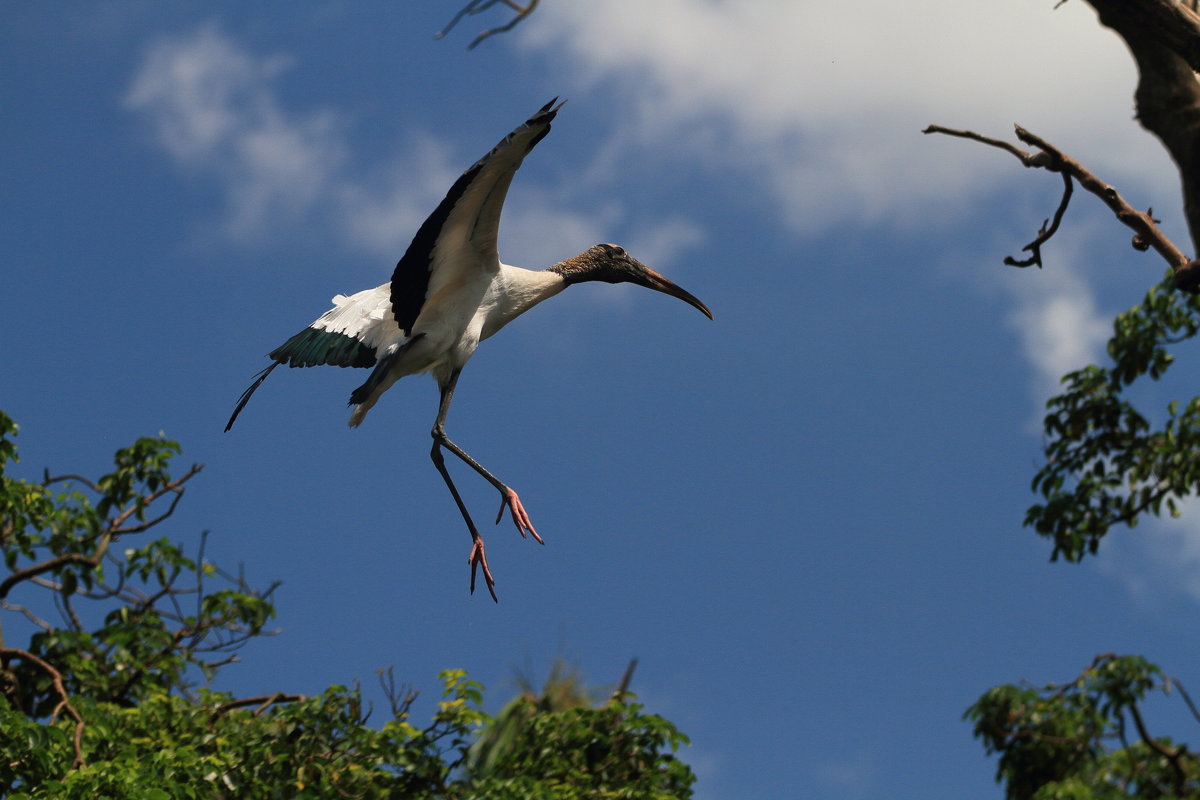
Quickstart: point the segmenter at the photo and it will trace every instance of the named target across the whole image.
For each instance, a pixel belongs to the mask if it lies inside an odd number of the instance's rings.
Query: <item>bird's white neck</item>
[[[561,292],[567,285],[562,275],[547,270],[537,271],[501,264],[499,274],[492,284],[484,303],[490,307],[485,319],[481,339],[486,339],[506,324],[543,301]]]

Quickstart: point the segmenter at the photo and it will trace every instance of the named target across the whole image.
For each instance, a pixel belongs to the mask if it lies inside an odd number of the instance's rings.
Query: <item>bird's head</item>
[[[549,269],[562,275],[567,284],[589,281],[601,281],[611,283],[629,282],[673,296],[693,306],[712,319],[712,313],[699,299],[631,256],[622,247],[611,244],[597,244],[583,253],[559,263]]]

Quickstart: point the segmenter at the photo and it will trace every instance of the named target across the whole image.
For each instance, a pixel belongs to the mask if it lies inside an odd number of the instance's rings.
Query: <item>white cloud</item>
[[[1152,605],[1168,599],[1163,592],[1179,592],[1200,601],[1200,524],[1194,498],[1180,505],[1181,516],[1177,518],[1167,516],[1147,521],[1133,530],[1115,526],[1102,544],[1095,562],[1098,569],[1122,582],[1131,596],[1140,601]]]
[[[506,263],[537,268],[573,255],[593,245],[607,240],[607,232],[623,218],[623,210],[610,200],[583,213],[571,200],[569,187],[541,187],[524,184],[520,192],[513,193],[506,203],[499,245],[501,257]]]
[[[757,192],[774,198],[780,221],[798,232],[883,225],[921,231],[944,231],[950,221],[1011,185],[1027,185],[1031,175],[1009,155],[976,143],[919,133],[929,122],[970,129],[1011,140],[1014,121],[1049,139],[1121,188],[1134,205],[1171,206],[1179,176],[1159,144],[1131,119],[1134,65],[1120,38],[1100,26],[1087,4],[1032,0],[982,4],[935,0],[913,5],[881,0],[837,4],[816,0],[665,0],[650,5],[635,0],[592,0],[586,3],[555,3],[538,8],[541,18],[522,27],[517,38],[527,48],[549,53],[587,84],[615,83],[623,114],[596,169],[623,159],[622,151],[649,150],[674,169],[736,171],[744,180],[725,180],[726,192]],[[1065,373],[1101,359],[1110,327],[1083,270],[1071,266],[1088,262],[1059,236],[1054,243],[1054,266],[1005,283],[1015,307],[1010,317],[1035,376],[1032,387],[1039,407]],[[1070,226],[1079,227],[1079,208],[1094,200],[1077,192]]]
[[[876,778],[879,772],[878,758],[863,752],[854,754],[846,754],[839,760],[829,762],[818,768],[816,776],[818,781],[830,790],[830,795],[851,800],[869,796],[877,783]]]
[[[702,244],[706,238],[702,229],[690,220],[679,216],[673,216],[657,222],[653,227],[635,230],[628,244],[629,251],[649,265],[663,267],[677,261],[681,254]]]
[[[208,25],[189,35],[161,38],[150,47],[130,86],[124,105],[147,120],[158,145],[184,169],[217,181],[227,197],[224,233],[238,240],[274,234],[306,218],[319,218],[348,245],[393,260],[405,249],[412,235],[471,159],[452,152],[444,142],[414,131],[412,143],[383,166],[349,164],[348,127],[338,113],[326,108],[299,114],[284,107],[275,84],[290,64],[285,57],[256,55],[222,33],[216,26]],[[501,236],[501,256],[513,263],[539,268],[611,237],[607,231],[625,219],[625,209],[611,200],[581,211],[577,197],[591,185],[604,180],[604,170],[592,168],[587,179],[553,187],[524,186],[507,202]],[[660,225],[650,220],[637,254],[659,266],[683,249],[699,241],[698,227],[676,215]]]
[[[385,168],[371,171],[379,177],[355,181],[347,178],[341,180],[332,199],[337,208],[336,215],[343,234],[358,247],[392,260],[399,257],[410,242],[413,234],[438,203],[461,172],[461,167],[453,164],[452,155],[444,145],[428,137],[417,139],[404,158],[398,158]]]
[[[536,22],[522,26],[518,35],[526,47],[550,51],[584,82],[617,81],[623,108],[633,111],[620,136],[625,143],[669,145],[669,152],[704,169],[719,165],[741,168],[779,201],[781,218],[798,230],[811,231],[839,222],[925,224],[1002,176],[1020,179],[1022,171],[1010,157],[975,144],[923,136],[919,132],[932,121],[1008,137],[1016,120],[1111,175],[1150,184],[1172,174],[1161,148],[1130,121],[1134,70],[1122,44],[1079,2],[1054,10],[1051,0],[983,4],[936,0],[917,5],[882,1],[837,4],[814,0],[762,0],[758,2],[594,0],[542,6]]]
[[[341,127],[336,115],[325,110],[298,117],[286,113],[270,88],[271,83],[288,65],[283,58],[257,58],[236,47],[211,24],[191,36],[163,38],[150,48],[124,100],[126,107],[142,114],[152,125],[158,144],[181,165],[220,176],[228,201],[227,233],[240,239],[259,233],[274,214],[293,218],[307,210],[327,188],[345,158]]]
[[[1053,267],[1037,271],[1032,267],[1010,284],[1016,305],[1009,318],[1010,324],[1020,338],[1025,356],[1034,369],[1035,375],[1032,388],[1037,401],[1039,427],[1044,400],[1060,390],[1060,380],[1064,374],[1098,362],[1104,357],[1104,345],[1111,333],[1111,315],[1101,313],[1097,308],[1094,294],[1071,266],[1073,260],[1058,256]]]

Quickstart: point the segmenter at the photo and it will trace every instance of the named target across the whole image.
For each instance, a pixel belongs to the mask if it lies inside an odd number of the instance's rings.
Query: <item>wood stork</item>
[[[498,523],[508,508],[518,532],[543,544],[517,494],[446,436],[444,425],[459,374],[479,344],[520,315],[573,284],[587,281],[630,282],[679,298],[712,318],[711,312],[700,300],[612,244],[600,244],[538,272],[500,263],[497,251],[498,226],[507,190],[524,157],[548,132],[561,104],[548,103],[459,177],[443,200],[419,228],[388,283],[347,296],[334,296],[332,308],[269,354],[271,361],[241,396],[224,430],[228,431],[254,392],[277,366],[302,367],[321,365],[373,368],[369,378],[350,395],[350,427],[357,427],[382,394],[401,377],[431,371],[440,391],[440,405],[432,431],[431,458],[448,487],[471,534],[471,593],[480,565],[492,599],[497,599],[481,536],[445,466],[441,448],[448,449],[501,492]]]

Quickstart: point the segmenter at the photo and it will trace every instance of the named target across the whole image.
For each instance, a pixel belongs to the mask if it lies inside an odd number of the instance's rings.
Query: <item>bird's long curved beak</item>
[[[644,282],[639,281],[644,286],[680,299],[704,313],[709,319],[713,319],[713,315],[706,305],[693,295],[658,273],[642,265],[645,271]]]

